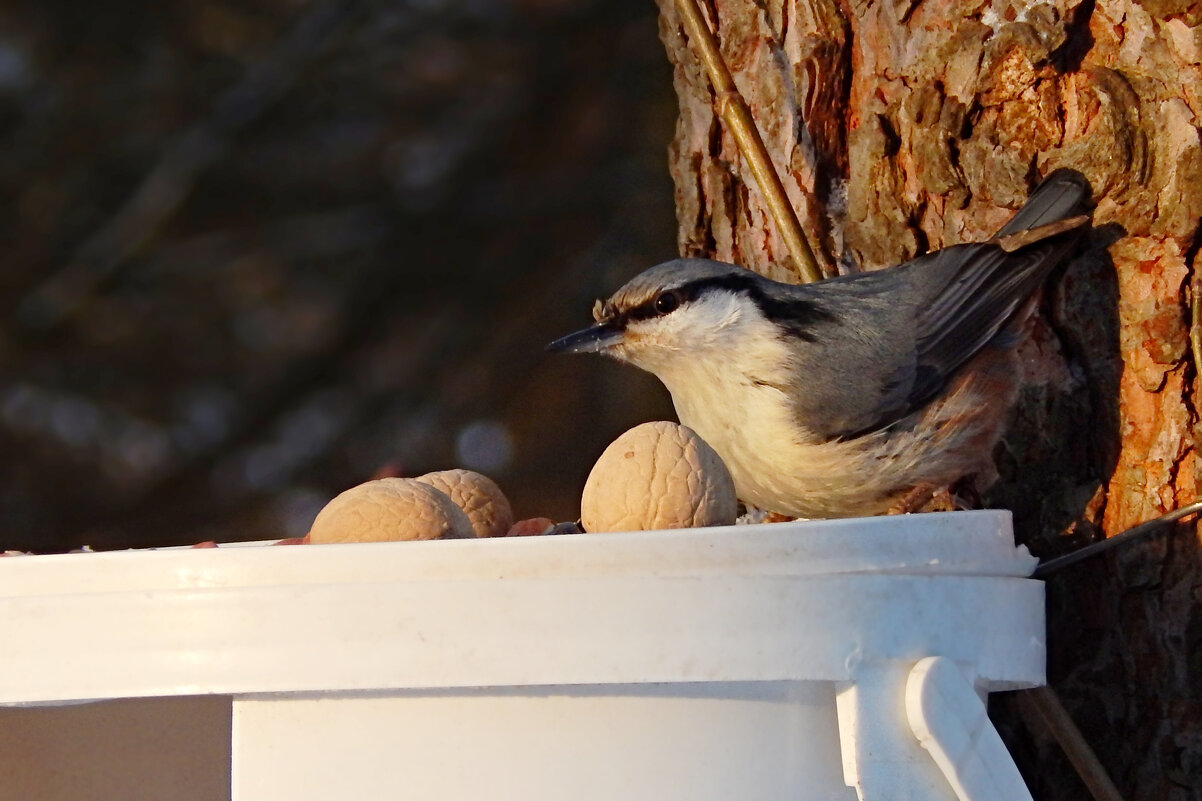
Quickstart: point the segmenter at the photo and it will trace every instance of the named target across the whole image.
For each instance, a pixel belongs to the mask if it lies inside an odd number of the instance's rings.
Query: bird
[[[854,517],[913,510],[913,499],[987,469],[1020,385],[1017,346],[1027,332],[1039,290],[1052,270],[1067,259],[1090,228],[1091,187],[1081,173],[1062,167],[1043,179],[1007,224],[988,240],[948,246],[893,266],[796,285],[773,281],[734,264],[699,258],[680,258],[647,268],[593,308],[594,324],[549,343],[551,352],[597,352],[652,373],[667,387],[681,424],[693,430],[719,454],[731,474],[738,498],[747,505],[785,517],[816,518]]]

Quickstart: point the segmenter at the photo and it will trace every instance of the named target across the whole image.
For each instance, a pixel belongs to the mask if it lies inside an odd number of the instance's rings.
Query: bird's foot
[[[899,497],[887,510],[885,514],[890,515],[923,512],[954,511],[964,507],[952,493],[949,487],[945,486],[941,487],[929,484],[920,484]]]
[[[748,505],[744,507],[744,513],[737,518],[736,524],[750,524],[787,522],[795,520],[799,518],[778,513]]]

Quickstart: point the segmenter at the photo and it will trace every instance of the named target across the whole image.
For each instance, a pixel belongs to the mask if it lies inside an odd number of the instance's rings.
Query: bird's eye
[[[666,291],[659,294],[654,301],[654,308],[657,313],[661,315],[669,314],[679,306],[679,298],[674,292]]]

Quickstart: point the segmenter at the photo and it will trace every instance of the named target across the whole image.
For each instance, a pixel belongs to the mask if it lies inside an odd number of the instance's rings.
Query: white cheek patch
[[[686,366],[682,361],[719,359],[725,361],[750,344],[746,335],[763,335],[762,327],[767,327],[770,338],[775,339],[770,325],[746,296],[718,291],[689,301],[667,315],[634,320],[627,323],[624,350],[618,357],[663,376],[664,371],[675,371]]]
[[[745,317],[745,307],[748,303],[747,299],[727,293],[710,293],[686,303],[669,315],[646,321],[655,333],[650,334],[664,345],[673,349],[699,355],[715,346],[721,346],[731,330],[736,329]]]
[[[723,330],[736,326],[744,316],[744,309],[751,303],[746,297],[725,293],[712,293],[692,301],[689,305],[693,311],[694,318],[699,325],[708,330]]]

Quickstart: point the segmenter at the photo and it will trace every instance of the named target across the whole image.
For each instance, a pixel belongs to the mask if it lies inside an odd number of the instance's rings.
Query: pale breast
[[[693,429],[717,451],[730,469],[739,499],[761,508],[801,517],[834,517],[880,514],[904,491],[923,482],[941,486],[978,469],[989,459],[1014,394],[1013,353],[992,347],[948,387],[950,391],[937,402],[888,429],[848,440],[813,441],[793,423],[778,388],[753,381],[729,367],[697,364],[678,376],[679,385],[666,381],[682,423]]]
[[[731,472],[738,496],[748,503],[764,508],[801,514],[792,510],[794,500],[812,495],[816,490],[809,487],[806,477],[816,472],[807,466],[813,448],[804,444],[805,433],[796,428],[785,394],[777,385],[750,377],[730,364],[713,360],[698,360],[661,378],[670,391],[681,423],[693,429],[718,452]],[[822,476],[820,483],[828,487],[829,476]]]

